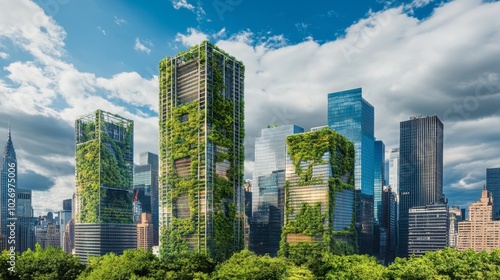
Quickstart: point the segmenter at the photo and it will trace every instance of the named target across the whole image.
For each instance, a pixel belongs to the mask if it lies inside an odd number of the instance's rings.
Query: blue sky
[[[63,199],[71,197],[74,190],[74,152],[73,123],[77,117],[100,108],[133,119],[136,125],[135,152],[158,151],[157,87],[157,62],[205,39],[210,40],[242,61],[246,67],[245,93],[246,109],[246,178],[252,178],[254,141],[262,128],[272,123],[285,124],[294,123],[307,129],[326,124],[326,99],[328,93],[362,86],[364,98],[375,107],[375,136],[385,142],[387,152],[399,145],[399,123],[413,115],[439,115],[445,126],[445,193],[451,203],[463,206],[479,198],[486,168],[500,167],[500,42],[500,4],[496,1],[464,0],[444,1],[417,0],[409,1],[293,1],[216,0],[212,1],[178,0],[127,1],[25,0],[0,0],[0,139],[5,139],[9,120],[20,167],[20,187],[34,189],[35,215],[60,210]]]

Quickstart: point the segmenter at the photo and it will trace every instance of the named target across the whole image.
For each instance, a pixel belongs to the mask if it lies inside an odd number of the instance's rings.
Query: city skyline
[[[59,209],[48,201],[70,198],[74,190],[74,153],[73,121],[80,115],[100,108],[120,114],[136,123],[135,163],[141,151],[158,152],[157,64],[160,59],[207,38],[242,61],[246,67],[246,178],[251,178],[253,167],[253,143],[260,130],[270,124],[296,124],[306,129],[326,124],[327,93],[363,86],[364,98],[375,107],[375,137],[386,143],[386,152],[398,147],[399,123],[414,115],[439,115],[446,128],[444,139],[444,192],[449,199],[449,204],[464,207],[478,198],[477,192],[484,184],[486,168],[500,167],[500,148],[495,143],[500,138],[499,83],[498,63],[500,58],[500,23],[495,19],[500,10],[500,4],[469,0],[450,1],[440,4],[427,1],[418,1],[384,6],[380,4],[363,4],[356,8],[331,4],[321,7],[303,6],[299,9],[276,4],[242,2],[222,14],[210,3],[203,5],[188,1],[153,1],[151,6],[139,7],[131,2],[102,4],[95,2],[57,1],[55,7],[24,1],[0,1],[0,72],[1,111],[0,140],[7,139],[7,126],[10,121],[19,165],[19,188],[33,189],[33,205],[36,216]],[[248,12],[260,10],[267,24],[252,22],[247,17]],[[96,18],[95,22],[84,23],[73,19],[83,17]]]

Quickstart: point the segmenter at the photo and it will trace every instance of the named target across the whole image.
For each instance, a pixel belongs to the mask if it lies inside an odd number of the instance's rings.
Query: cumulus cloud
[[[185,8],[192,11],[196,8],[195,7],[187,2],[187,0],[172,0],[173,7],[178,10],[182,8]]]
[[[9,8],[0,10],[0,38],[12,41],[15,47],[29,54],[21,60],[6,64],[4,68],[5,74],[0,80],[1,99],[0,126],[0,139],[6,139],[8,120],[12,129],[13,138],[18,160],[20,181],[24,187],[33,189],[36,200],[33,205],[36,213],[59,210],[60,206],[51,202],[69,198],[74,191],[74,120],[82,115],[100,109],[119,114],[141,125],[137,130],[146,136],[136,136],[135,147],[140,151],[157,151],[157,141],[152,142],[150,137],[158,130],[157,117],[150,114],[138,114],[138,108],[146,108],[151,111],[156,110],[156,97],[152,98],[157,92],[157,78],[145,79],[135,72],[119,73],[110,78],[97,77],[92,73],[82,72],[64,60],[64,40],[66,33],[52,18],[43,13],[43,10],[31,1],[16,1],[4,6]],[[142,44],[152,47],[152,42],[145,40]],[[38,199],[47,196],[51,199]]]
[[[208,35],[194,28],[189,28],[187,29],[187,33],[186,35],[179,33],[178,32],[174,41],[179,42],[183,44],[184,46],[189,47],[198,44],[203,41],[208,40]]]

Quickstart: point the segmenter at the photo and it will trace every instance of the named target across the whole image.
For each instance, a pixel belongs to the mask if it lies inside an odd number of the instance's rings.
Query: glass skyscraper
[[[159,224],[158,219],[158,155],[148,152],[142,152],[139,157],[140,158],[139,165],[134,167],[134,176],[133,180],[134,184],[134,199],[136,196],[141,205],[141,212],[149,213],[152,215],[153,233],[153,245],[158,245],[158,228]],[[138,214],[140,218],[141,213]],[[136,213],[134,213],[135,218]]]
[[[408,256],[408,243],[409,209],[418,206],[424,206],[445,201],[443,193],[443,124],[436,115],[428,117],[413,117],[409,120],[400,123],[399,184],[399,245],[398,256],[404,257]]]
[[[162,234],[160,241],[160,254],[176,254],[189,250],[206,253],[216,260],[221,261],[228,258],[235,252],[243,248],[244,242],[243,188],[244,136],[244,67],[241,62],[209,42],[205,41],[173,57],[168,57],[160,61],[159,86],[160,159],[159,174],[159,200],[160,230]]]
[[[380,244],[381,231],[382,211],[382,195],[385,178],[385,146],[383,142],[379,140],[374,142],[374,207],[374,220],[375,226],[374,231],[375,240],[374,253],[377,254],[381,253],[379,244]]]
[[[252,190],[252,217],[250,236],[249,249],[254,252],[260,255],[268,254],[275,257],[279,249],[279,244],[281,236],[281,229],[284,224],[284,194],[285,176],[286,146],[285,142],[287,135],[304,132],[303,128],[293,125],[286,125],[277,127],[267,128],[261,130],[261,136],[256,138],[255,143],[255,159]]]
[[[100,256],[110,252],[120,254],[126,249],[136,248],[136,228],[133,222],[132,203],[133,171],[133,134],[134,130],[133,121],[124,118],[101,110],[97,110],[76,120],[75,125],[76,151],[76,201],[75,242],[75,253],[82,261],[86,262],[89,256]]]
[[[486,171],[486,189],[490,192],[491,192],[493,200],[493,220],[500,220],[500,168],[488,168]]]
[[[354,175],[356,194],[356,227],[358,235],[358,245],[362,254],[373,254],[374,234],[373,230],[374,224],[374,115],[374,107],[362,97],[362,89],[358,88],[350,90],[328,94],[328,125],[333,129],[353,142],[355,149],[355,160]]]

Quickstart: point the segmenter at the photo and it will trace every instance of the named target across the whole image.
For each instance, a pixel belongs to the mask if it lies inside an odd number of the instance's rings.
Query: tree
[[[213,279],[229,279],[264,280],[281,279],[284,277],[287,270],[287,263],[285,259],[281,258],[272,258],[267,255],[265,256],[258,256],[254,253],[247,250],[244,250],[235,254],[228,260],[217,266],[216,270],[213,275]]]
[[[21,254],[16,261],[16,271],[15,275],[21,279],[25,279],[29,280],[34,279],[76,279],[81,272],[85,267],[85,265],[81,264],[78,258],[70,254],[65,253],[59,248],[48,247],[44,249],[37,243],[34,251],[29,249]],[[16,278],[7,278],[11,280]]]

